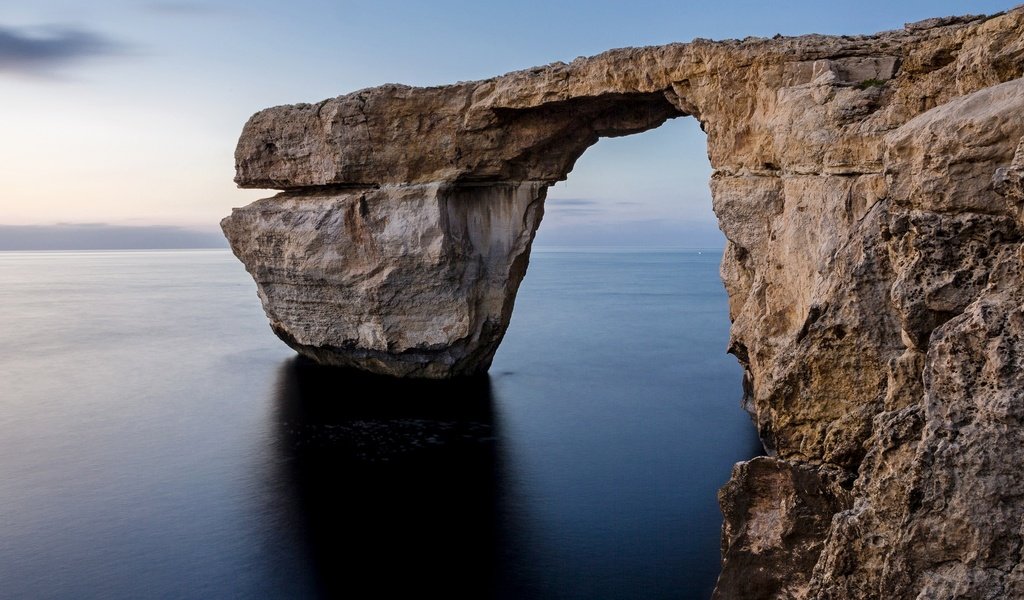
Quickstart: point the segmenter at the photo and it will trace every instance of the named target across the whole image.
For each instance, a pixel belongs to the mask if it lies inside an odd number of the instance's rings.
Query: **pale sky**
[[[108,223],[119,225],[173,225],[213,231],[230,209],[274,192],[236,189],[233,183],[233,149],[243,123],[256,110],[278,104],[315,101],[386,82],[428,85],[483,78],[522,68],[598,53],[610,48],[687,41],[699,36],[716,39],[812,33],[853,34],[900,28],[905,22],[952,14],[1000,12],[1014,6],[1014,1],[727,1],[700,3],[680,0],[477,2],[453,1],[247,1],[5,0],[0,6],[0,224]],[[553,187],[539,241],[583,243],[609,232],[624,238],[649,239],[654,231],[715,230],[707,183],[710,172],[702,133],[692,119],[677,119],[652,132],[601,141],[581,158],[568,180]]]

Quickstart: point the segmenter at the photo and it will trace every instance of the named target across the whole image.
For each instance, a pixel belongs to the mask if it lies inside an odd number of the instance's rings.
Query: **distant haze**
[[[0,251],[25,250],[80,250],[226,248],[227,242],[223,236],[214,232],[201,231],[171,226],[120,226],[98,223],[91,224],[27,225],[0,225]]]
[[[227,242],[220,233],[172,226],[126,226],[120,225],[79,223],[51,225],[0,225],[0,251],[61,250],[174,249],[212,248],[228,248]],[[556,201],[549,201],[548,213],[541,225],[535,243],[538,248],[555,246],[720,248],[724,246],[724,238],[714,223],[629,220],[621,224],[591,223],[574,224],[571,217],[552,218],[551,214],[560,212],[560,204]],[[643,237],[634,234],[638,231],[647,232]]]

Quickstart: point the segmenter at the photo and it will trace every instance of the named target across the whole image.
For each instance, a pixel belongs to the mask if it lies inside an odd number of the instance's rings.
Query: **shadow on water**
[[[356,590],[373,590],[373,597],[422,596],[436,591],[450,597],[501,597],[510,588],[500,569],[507,559],[509,519],[502,506],[505,485],[490,383],[488,376],[457,381],[406,381],[362,375],[344,370],[327,368],[299,358],[285,362],[280,371],[276,402],[276,433],[283,483],[293,495],[291,520],[298,529],[320,596],[337,597]]]

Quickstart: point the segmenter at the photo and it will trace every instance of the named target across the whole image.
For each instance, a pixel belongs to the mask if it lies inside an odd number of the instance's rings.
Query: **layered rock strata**
[[[316,360],[401,376],[444,377],[486,370],[508,323],[549,185],[565,178],[577,158],[601,137],[637,133],[679,116],[695,116],[707,134],[714,208],[728,243],[720,270],[730,299],[731,351],[745,368],[745,403],[770,456],[738,466],[720,496],[725,516],[719,598],[1024,598],[1024,477],[1018,467],[1024,435],[1024,266],[1024,9],[994,16],[935,19],[872,36],[753,39],[623,49],[480,81],[430,88],[387,85],[320,102],[266,109],[247,122],[236,151],[237,184],[286,190],[235,212],[221,223],[234,251],[254,277],[272,328],[286,343]]]

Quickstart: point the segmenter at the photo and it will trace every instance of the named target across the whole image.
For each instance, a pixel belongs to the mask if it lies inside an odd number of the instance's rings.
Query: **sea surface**
[[[517,300],[513,320],[488,376],[457,382],[398,382],[327,369],[300,360],[271,334],[249,276],[229,251],[0,252],[0,598],[480,598],[639,599],[708,597],[718,572],[721,518],[715,496],[734,463],[761,453],[752,424],[741,408],[741,370],[726,350],[728,323],[726,297],[717,272],[720,251],[535,251]]]

